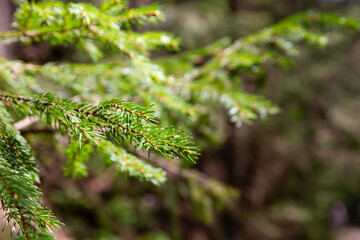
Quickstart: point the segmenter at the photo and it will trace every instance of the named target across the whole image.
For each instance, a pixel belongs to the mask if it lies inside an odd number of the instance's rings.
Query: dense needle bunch
[[[13,25],[17,30],[0,33],[0,44],[16,42],[30,44],[46,41],[53,45],[72,46],[88,54],[90,63],[49,63],[42,65],[0,58],[0,121],[0,175],[1,201],[7,223],[13,220],[20,228],[19,237],[25,239],[53,239],[46,231],[59,225],[48,210],[41,205],[41,194],[34,184],[38,182],[38,173],[30,147],[13,126],[12,119],[36,116],[45,128],[57,130],[70,138],[66,153],[68,160],[63,168],[65,174],[77,177],[86,176],[86,161],[94,151],[102,153],[105,164],[113,166],[118,171],[159,185],[166,180],[165,170],[169,165],[153,159],[151,165],[140,152],[153,153],[167,158],[182,159],[195,162],[199,151],[190,140],[191,136],[185,132],[169,126],[176,126],[189,131],[193,131],[207,139],[219,139],[219,110],[225,109],[230,121],[239,125],[243,122],[249,123],[259,116],[264,117],[279,112],[278,107],[262,97],[245,92],[241,82],[244,76],[262,80],[266,75],[266,67],[274,64],[283,66],[289,64],[289,57],[297,54],[296,43],[305,42],[321,47],[327,43],[327,37],[318,30],[330,26],[349,31],[358,31],[358,25],[356,21],[327,14],[307,13],[294,16],[272,27],[233,42],[226,38],[204,48],[162,58],[151,60],[149,51],[161,48],[174,51],[179,49],[179,41],[168,33],[151,31],[140,33],[132,30],[133,26],[156,22],[163,19],[163,15],[156,4],[129,10],[126,1],[108,0],[99,7],[90,4],[76,3],[20,1]],[[201,205],[196,196],[204,198],[212,194],[212,201],[227,203],[229,199],[238,195],[235,191],[215,181],[196,180],[197,174],[184,171],[183,175],[195,193],[193,198]],[[112,57],[112,61],[98,62],[105,57]]]
[[[0,132],[0,144],[1,148],[0,157],[0,194],[2,209],[6,212],[5,226],[13,220],[14,224],[13,229],[18,225],[23,235],[19,239],[53,239],[52,235],[46,232],[54,227],[57,227],[60,223],[53,217],[51,212],[40,204],[42,195],[38,188],[33,183],[38,181],[38,173],[30,147],[18,132],[12,127],[12,123],[10,117],[4,109],[2,104],[0,111],[1,115]]]

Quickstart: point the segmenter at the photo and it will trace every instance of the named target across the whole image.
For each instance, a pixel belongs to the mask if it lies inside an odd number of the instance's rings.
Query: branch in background
[[[36,117],[30,116],[32,117],[26,117],[23,119],[17,122],[13,125],[16,130],[20,131],[34,124],[40,120],[38,119],[40,118]]]

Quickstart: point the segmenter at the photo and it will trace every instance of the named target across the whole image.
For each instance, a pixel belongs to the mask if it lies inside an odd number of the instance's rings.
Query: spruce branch
[[[23,114],[32,116],[37,114],[41,119],[45,114],[46,123],[50,126],[53,122],[57,128],[70,131],[71,136],[79,139],[79,143],[84,142],[83,136],[88,140],[96,144],[102,138],[112,138],[117,141],[125,141],[134,145],[136,149],[140,149],[170,157],[179,157],[186,160],[195,161],[197,153],[197,148],[193,146],[189,140],[190,136],[178,130],[171,128],[165,128],[154,125],[155,119],[150,108],[139,107],[131,103],[125,103],[118,99],[114,99],[102,102],[97,106],[80,103],[76,103],[70,100],[56,98],[50,94],[38,95],[31,98],[5,93],[0,93],[0,99],[6,106],[11,107],[19,111]]]
[[[136,20],[137,22],[141,24],[145,22],[145,20],[151,20],[149,21],[156,20],[162,20],[164,17],[163,13],[159,10],[160,8],[158,4],[157,3],[153,3],[153,4],[140,7],[139,7],[135,9],[130,9],[126,10],[123,12],[117,17],[117,21],[119,22],[132,21]],[[148,19],[151,18],[154,17],[153,19]]]
[[[13,219],[20,228],[20,234],[19,238],[28,240],[33,239],[53,239],[53,235],[46,232],[52,228],[57,228],[60,224],[47,209],[40,204],[41,200],[41,192],[34,184],[39,178],[32,154],[29,146],[16,130],[12,128],[11,121],[6,118],[10,116],[5,110],[3,106],[0,106],[1,117],[0,118],[0,192],[1,204],[6,216],[6,225]]]
[[[126,1],[110,0],[97,7],[90,4],[74,3],[24,1],[17,10],[14,25],[17,30],[0,34],[0,43],[7,43],[17,41],[28,44],[45,41],[53,45],[74,46],[87,53],[95,62],[105,56],[108,50],[123,54],[126,58],[115,62],[94,64],[62,64],[50,63],[43,66],[0,58],[0,77],[2,81],[1,91],[11,91],[19,94],[0,92],[0,198],[7,215],[7,223],[12,219],[19,225],[22,239],[53,239],[46,230],[60,225],[41,204],[41,193],[34,184],[38,182],[38,173],[29,145],[14,128],[21,129],[26,125],[13,124],[3,105],[22,117],[38,117],[51,129],[57,129],[69,135],[71,143],[66,150],[68,160],[63,169],[65,174],[77,177],[86,176],[86,162],[94,151],[101,152],[106,163],[114,167],[116,171],[160,185],[166,178],[166,172],[176,175],[187,183],[192,192],[201,192],[200,196],[211,197],[225,202],[238,196],[238,192],[194,170],[182,169],[177,165],[162,159],[148,164],[149,160],[138,156],[140,150],[171,158],[180,158],[193,161],[197,158],[198,150],[191,141],[190,135],[175,128],[161,127],[167,125],[176,125],[193,130],[214,139],[219,128],[219,108],[226,110],[232,122],[239,124],[243,122],[249,123],[259,117],[278,112],[278,107],[260,96],[244,92],[240,75],[259,79],[265,77],[267,65],[285,65],[299,52],[296,44],[303,42],[323,48],[327,43],[326,35],[319,31],[333,25],[338,29],[352,32],[360,30],[357,21],[328,14],[308,13],[297,15],[259,32],[233,42],[226,38],[202,49],[153,61],[149,57],[151,51],[161,47],[177,51],[180,42],[170,34],[161,32],[136,33],[132,29],[134,24],[152,23],[162,19],[164,15],[156,4],[129,10]],[[115,98],[118,95],[146,106],[153,103],[160,120],[155,115],[152,107],[144,107]],[[57,97],[65,89],[67,96],[79,95],[78,101]],[[43,82],[51,82],[51,89],[46,89]],[[96,105],[84,103],[89,101],[101,103]],[[50,90],[54,94],[41,94]],[[56,86],[62,87],[60,92]]]
[[[0,33],[0,42],[7,43],[17,41],[28,43],[33,42],[48,41],[55,45],[61,45],[74,44],[81,49],[86,51],[94,60],[98,60],[102,55],[95,42],[109,43],[111,46],[115,46],[118,50],[136,61],[149,61],[144,57],[148,51],[160,46],[173,49],[178,47],[178,41],[169,34],[165,33],[150,32],[140,35],[128,30],[124,31],[121,26],[123,22],[138,19],[142,22],[147,19],[151,22],[151,17],[160,18],[162,15],[157,5],[152,5],[141,8],[120,11],[115,15],[108,11],[111,4],[103,8],[97,8],[90,4],[78,3],[71,3],[67,4],[59,3],[30,3],[26,2],[21,5],[16,14],[16,19],[15,26],[20,30]]]
[[[302,42],[322,48],[327,44],[328,40],[326,35],[317,26],[327,29],[326,25],[341,31],[357,32],[360,24],[356,20],[331,14],[309,12],[296,15],[258,32],[237,40],[232,43],[227,39],[223,39],[204,48],[179,54],[176,58],[167,58],[163,60],[165,66],[177,66],[186,63],[189,70],[178,73],[180,68],[167,69],[167,72],[174,72],[179,80],[170,82],[171,90],[191,100],[203,101],[210,99],[219,103],[227,110],[230,120],[240,126],[242,122],[250,123],[259,116],[262,117],[268,114],[274,114],[279,111],[278,107],[270,102],[258,96],[246,93],[241,87],[242,80],[238,74],[242,74],[255,79],[264,79],[266,75],[266,67],[274,65],[279,66],[288,66],[291,62],[291,58],[298,54],[297,44]]]
[[[102,141],[99,147],[103,153],[105,160],[106,164],[111,166],[115,166],[115,170],[133,177],[136,177],[141,180],[145,180],[155,185],[160,185],[164,183],[166,179],[166,175],[165,171],[161,168],[155,167],[147,163],[147,161],[127,152],[126,150],[122,148],[108,143],[110,142]]]

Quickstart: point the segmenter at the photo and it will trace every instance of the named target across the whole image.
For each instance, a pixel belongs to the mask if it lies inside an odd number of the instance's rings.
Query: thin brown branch
[[[73,109],[76,111],[82,112],[94,116],[92,117],[96,117],[101,118],[107,122],[109,122],[114,125],[119,127],[125,131],[128,135],[130,133],[127,131],[131,131],[131,132],[141,136],[142,137],[157,151],[160,149],[145,135],[145,134],[134,129],[130,128],[118,123],[111,119],[103,115],[98,114],[96,111],[94,111],[90,112],[82,109]],[[109,126],[105,125],[105,128]],[[94,122],[97,123],[99,122]]]
[[[219,181],[206,175],[206,174],[202,173],[197,170],[193,169],[185,169],[181,168],[179,164],[171,162],[163,158],[155,158],[157,159],[148,158],[144,156],[138,156],[144,161],[149,161],[157,166],[163,168],[168,174],[166,175],[170,176],[172,175],[176,177],[187,181],[187,180],[194,179],[197,183],[200,186],[210,192],[214,191],[213,190],[213,183],[216,183],[225,187],[230,188],[230,187]],[[238,190],[234,188],[232,189],[237,192]],[[138,153],[135,154],[139,155]]]
[[[12,31],[0,33],[0,42],[6,40],[17,39],[21,37],[25,37],[32,38],[39,37],[54,33],[54,32],[58,33],[62,33],[70,31],[79,29],[83,27],[88,27],[92,25],[96,25],[94,23],[84,24],[86,23],[81,23],[81,24],[69,27],[64,27],[62,26],[57,28],[49,29],[27,30],[29,31]]]
[[[131,113],[145,119],[149,121],[153,120],[152,119],[148,117],[141,113],[134,111],[131,110],[117,104],[114,103],[110,105],[113,106],[115,108],[120,109],[127,112]]]
[[[157,10],[152,10],[154,11],[150,11],[144,14],[145,13],[132,14],[134,15],[128,16],[121,16],[116,19],[119,22],[127,21],[137,19],[135,18],[140,18],[145,16],[148,17],[155,16],[159,16],[161,13],[161,11]]]

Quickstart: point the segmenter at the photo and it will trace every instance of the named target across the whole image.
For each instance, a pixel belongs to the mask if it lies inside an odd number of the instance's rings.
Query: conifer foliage
[[[108,0],[98,7],[87,3],[76,3],[19,1],[13,25],[16,30],[0,33],[0,44],[19,42],[27,45],[45,41],[53,45],[74,47],[88,54],[88,63],[49,63],[42,65],[14,60],[0,59],[0,176],[1,204],[6,216],[6,224],[12,221],[19,227],[18,238],[23,239],[54,239],[49,232],[60,224],[42,204],[41,193],[36,185],[39,181],[38,172],[30,146],[14,126],[14,121],[29,117],[37,117],[45,128],[54,129],[70,138],[66,153],[68,160],[63,167],[65,175],[80,177],[86,176],[86,161],[94,151],[102,153],[105,164],[111,165],[119,172],[159,185],[166,180],[166,164],[147,161],[141,153],[154,154],[170,159],[182,159],[193,163],[200,152],[192,142],[190,132],[196,132],[208,140],[219,138],[219,110],[225,109],[231,122],[240,125],[279,111],[278,107],[263,97],[245,92],[242,86],[242,75],[258,79],[266,77],[266,66],[273,65],[283,66],[289,64],[290,57],[299,53],[295,43],[304,42],[321,47],[326,45],[327,39],[320,29],[327,30],[331,27],[353,32],[358,30],[358,23],[354,20],[328,14],[308,13],[293,16],[267,29],[233,42],[226,38],[204,48],[157,59],[150,59],[150,51],[162,48],[171,51],[179,51],[179,40],[169,33],[149,31],[140,33],[133,31],[133,27],[163,20],[163,14],[157,4],[130,9],[126,1]],[[202,185],[215,201],[226,202],[237,195],[233,190],[213,180],[214,187],[202,180]],[[185,181],[194,181],[196,174],[185,174]],[[112,57],[112,61],[101,61],[107,57]]]

